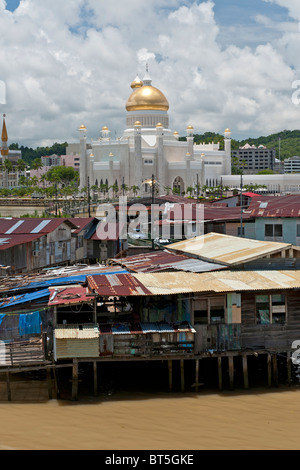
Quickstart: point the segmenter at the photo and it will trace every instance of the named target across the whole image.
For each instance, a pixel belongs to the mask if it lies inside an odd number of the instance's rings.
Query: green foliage
[[[66,148],[69,144],[66,142],[61,144],[55,143],[50,147],[38,147],[35,149],[30,148],[26,146],[21,146],[17,143],[12,143],[9,147],[10,150],[22,150],[22,158],[27,164],[31,165],[34,160],[39,158],[39,159],[43,156],[50,156],[54,154],[59,155],[66,155]]]
[[[78,182],[79,180],[79,173],[71,167],[58,166],[50,169],[46,174],[46,178],[49,182],[61,184],[63,186],[68,185],[72,182]]]

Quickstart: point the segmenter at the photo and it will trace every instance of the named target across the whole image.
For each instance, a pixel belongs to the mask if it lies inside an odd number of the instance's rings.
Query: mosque
[[[151,189],[151,180],[153,175],[161,194],[176,188],[181,193],[191,186],[200,185],[216,186],[220,181],[222,175],[231,175],[231,129],[226,129],[224,133],[225,141],[224,150],[220,150],[220,145],[212,143],[196,145],[194,141],[194,129],[190,124],[186,129],[187,141],[180,141],[178,132],[170,130],[169,121],[169,103],[162,91],[152,85],[152,81],[147,67],[145,76],[142,81],[138,75],[131,84],[132,91],[126,103],[126,127],[121,138],[113,140],[108,127],[104,126],[98,139],[87,143],[87,129],[84,124],[79,128],[80,140],[80,184],[82,188],[88,186],[106,184],[110,186],[117,184],[119,188],[124,184],[129,188],[138,187],[140,195],[147,195]],[[72,143],[67,152],[72,152]]]

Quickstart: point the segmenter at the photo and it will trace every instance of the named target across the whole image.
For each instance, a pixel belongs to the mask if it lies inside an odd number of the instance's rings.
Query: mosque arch
[[[183,177],[178,176],[174,179],[173,184],[173,190],[180,193],[181,195],[184,192],[185,188],[184,182],[182,178]]]

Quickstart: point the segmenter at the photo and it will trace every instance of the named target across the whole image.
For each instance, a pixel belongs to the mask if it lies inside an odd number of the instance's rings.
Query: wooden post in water
[[[74,401],[78,400],[78,359],[73,358],[72,377],[72,400]]]
[[[173,373],[172,368],[173,362],[172,360],[168,360],[168,364],[169,378],[169,390],[171,393],[173,388],[172,383],[172,379]]]
[[[220,355],[218,358],[218,377],[219,389],[221,392],[223,388],[222,381],[222,358]]]
[[[278,387],[278,379],[279,381],[278,371],[277,354],[273,354],[272,358],[273,360],[273,368],[274,382],[276,387]]]
[[[53,396],[52,393],[52,389],[53,383],[52,385],[51,369],[48,368],[46,372],[47,374],[48,391],[48,394],[49,400],[52,400]]]
[[[199,390],[199,359],[196,359],[196,363],[195,378],[195,382],[196,392],[200,391]]]
[[[181,375],[181,392],[184,392],[185,391],[185,387],[184,372],[184,360],[181,359],[180,361]]]
[[[271,388],[272,384],[272,358],[271,354],[268,353],[267,356],[268,375],[268,387]]]
[[[247,355],[244,354],[242,359],[243,361],[243,372],[244,384],[244,388],[247,389],[249,388],[249,384],[248,369],[248,360]]]
[[[94,361],[93,363],[94,379],[94,395],[95,397],[98,396],[98,388],[97,371],[97,361]]]
[[[228,358],[229,368],[229,373],[230,389],[233,390],[234,386],[234,360],[233,356],[229,356]]]
[[[10,375],[8,371],[6,374],[7,390],[8,401],[11,401],[11,390],[10,379]]]
[[[289,352],[287,352],[287,378],[289,387],[291,385],[292,375],[292,366],[291,353]]]

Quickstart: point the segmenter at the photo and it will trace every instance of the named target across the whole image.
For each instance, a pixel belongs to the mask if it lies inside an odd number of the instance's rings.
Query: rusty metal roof
[[[65,287],[61,286],[53,287],[49,288],[50,294],[48,305],[51,306],[85,303],[92,302],[93,300],[92,296],[88,296],[89,290],[85,287],[77,285],[78,286],[67,286]]]
[[[132,296],[151,295],[152,293],[141,283],[134,276],[130,274],[116,274],[112,275],[101,275],[87,276],[88,286],[91,291],[96,291],[99,295],[104,296]]]
[[[172,273],[132,274],[137,279],[154,295],[165,295],[191,293],[209,293],[207,292],[222,293],[250,291],[261,291],[280,290],[300,288],[300,271],[231,271],[225,270],[225,271],[205,273]]]
[[[178,242],[167,246],[167,249],[176,252],[184,253],[190,256],[197,257],[207,261],[219,263],[228,266],[237,265],[261,258],[292,248],[292,244],[270,242],[268,241],[261,241],[226,235],[211,232],[205,235]]]
[[[253,199],[247,211],[251,217],[279,217],[277,218],[286,217],[300,217],[300,195],[289,195],[285,196],[276,197],[272,196],[261,196]]]
[[[63,218],[51,218],[47,219],[37,218],[0,218],[0,234],[7,235],[34,234],[38,234],[42,235],[45,234],[50,233],[60,226],[61,224],[65,223],[74,229],[78,228],[70,220]]]
[[[174,270],[192,272],[201,272],[212,271],[227,268],[223,265],[217,264],[195,259],[183,254],[178,254],[164,250],[159,251],[131,256],[123,259],[112,259],[113,262],[120,265],[133,272],[156,272],[170,270]]]

